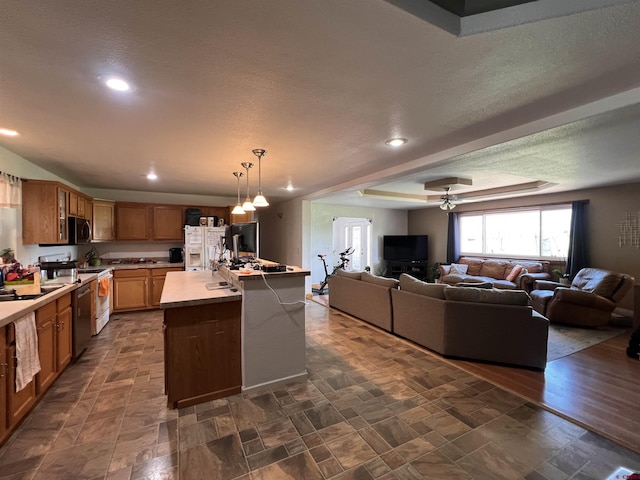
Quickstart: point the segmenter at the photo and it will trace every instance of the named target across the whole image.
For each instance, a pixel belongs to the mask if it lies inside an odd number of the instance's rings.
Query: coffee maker
[[[169,251],[169,263],[182,263],[183,261],[183,252],[182,248],[170,248]]]

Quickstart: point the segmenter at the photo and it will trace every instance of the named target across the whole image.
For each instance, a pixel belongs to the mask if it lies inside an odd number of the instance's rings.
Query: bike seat
[[[326,254],[318,254],[318,257],[320,258],[324,258],[328,255]]]

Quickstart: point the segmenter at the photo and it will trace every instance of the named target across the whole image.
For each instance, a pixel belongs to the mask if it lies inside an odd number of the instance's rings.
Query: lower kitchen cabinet
[[[36,393],[40,397],[54,381],[57,373],[56,351],[57,323],[57,313],[56,302],[52,302],[36,310],[36,321],[38,344],[38,348],[41,370],[36,376]]]
[[[57,311],[57,318],[55,337],[56,335],[56,371],[60,372],[70,363],[72,355],[72,322],[71,293],[59,298],[56,305]]]
[[[16,368],[17,364],[16,357],[16,349],[15,344],[9,347],[9,371],[7,389],[8,395],[8,427],[10,428],[17,424],[30,410],[35,405],[36,399],[36,382],[35,378],[26,386],[20,392],[16,392],[15,384],[16,378]]]
[[[242,385],[241,336],[241,301],[234,301],[164,309],[165,361],[165,385],[169,406],[176,408],[180,408],[239,393]]]
[[[41,366],[41,370],[27,386],[19,392],[16,392],[15,386],[17,359],[16,361],[15,329],[13,323],[0,328],[0,446],[8,438],[11,433],[42,397],[55,380],[70,362],[72,350],[72,317],[71,292],[37,309],[35,313],[38,339],[38,353]]]
[[[177,267],[170,267],[164,268],[149,269],[150,273],[151,281],[151,307],[159,307],[166,276],[167,273],[173,271],[181,271],[184,269]]]
[[[157,308],[159,305],[165,278],[167,273],[171,271],[179,271],[184,270],[180,267],[167,267],[165,268],[145,268],[114,270],[114,311],[127,311]]]

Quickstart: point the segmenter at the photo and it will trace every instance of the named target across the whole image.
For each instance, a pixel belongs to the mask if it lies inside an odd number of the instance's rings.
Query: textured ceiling
[[[363,187],[424,194],[423,182],[441,176],[474,177],[474,188],[486,188],[536,180],[550,180],[557,191],[640,179],[637,159],[640,91],[640,2],[631,2],[459,38],[382,0],[271,0],[174,2],[167,0],[55,1],[3,1],[0,10],[0,126],[21,131],[19,138],[0,138],[0,145],[82,187],[235,196],[237,183],[231,173],[244,161],[255,161],[251,149],[266,148],[262,171],[263,192],[272,202],[302,195],[363,205],[369,200],[353,193]],[[120,74],[135,84],[134,92],[125,95],[104,89],[97,76]],[[406,146],[394,149],[384,145],[385,140],[396,135],[409,139]],[[382,206],[417,207],[424,203],[383,202]],[[155,183],[144,178],[151,168],[160,176]],[[257,189],[257,171],[251,173],[252,193]],[[290,183],[296,188],[291,193],[283,189]]]

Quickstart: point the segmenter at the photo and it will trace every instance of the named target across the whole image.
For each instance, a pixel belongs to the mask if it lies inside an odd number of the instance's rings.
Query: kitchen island
[[[218,272],[202,271],[168,272],[162,294],[160,305],[164,310],[165,334],[165,382],[169,405],[179,408],[257,388],[306,378],[305,345],[304,277],[310,272],[293,266],[285,272],[264,273],[258,270],[232,270],[222,266]],[[227,288],[218,288],[221,282],[227,282]]]

